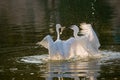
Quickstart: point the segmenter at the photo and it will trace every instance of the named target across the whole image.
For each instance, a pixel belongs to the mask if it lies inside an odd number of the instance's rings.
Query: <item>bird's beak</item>
[[[73,29],[73,25],[68,28]]]
[[[60,32],[60,36],[62,33],[63,32]]]
[[[61,33],[62,35],[63,29],[64,31],[65,27],[61,27],[60,35]]]

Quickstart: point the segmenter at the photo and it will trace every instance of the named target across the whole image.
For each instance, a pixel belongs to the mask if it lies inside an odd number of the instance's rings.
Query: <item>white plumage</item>
[[[100,44],[98,39],[95,33],[90,24],[81,24],[80,28],[82,28],[81,34],[83,34],[83,36],[78,36],[79,29],[76,25],[72,25],[71,29],[75,32],[73,32],[74,37],[72,37],[67,40],[61,40],[60,38],[60,34],[59,29],[61,29],[62,28],[60,24],[56,24],[56,27],[57,37],[56,41],[53,41],[52,37],[49,35],[48,34],[45,38],[44,37],[42,41],[37,43],[37,44],[41,45],[46,48],[48,49],[49,55],[51,60],[64,60],[72,58],[76,56],[81,56],[79,57],[85,58],[89,56],[92,56],[98,52],[98,48],[100,47]]]
[[[87,52],[89,51],[88,48],[89,44],[87,44],[88,42],[87,38],[84,36],[78,36],[79,28],[75,25],[74,24],[71,28],[74,32],[73,33],[75,40],[73,44],[72,42],[72,46],[71,46],[74,51],[75,56],[79,56],[83,58],[89,56],[90,53]]]
[[[81,29],[81,34],[85,34],[83,35],[86,36],[91,44],[91,45],[97,53],[100,46],[100,43],[96,34],[93,29],[91,24],[82,23],[80,27],[82,30]]]

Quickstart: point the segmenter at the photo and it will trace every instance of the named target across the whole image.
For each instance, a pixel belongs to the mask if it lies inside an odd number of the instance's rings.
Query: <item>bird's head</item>
[[[74,25],[73,25],[69,28],[72,29],[74,31],[79,32],[79,30],[78,26]]]
[[[62,35],[63,30],[64,32],[65,27],[61,27],[60,35],[61,33]]]
[[[61,28],[61,25],[60,24],[56,24],[56,28],[59,28],[57,29]]]
[[[60,34],[62,34],[62,33],[65,28],[66,27],[62,27],[60,24],[56,24],[56,29],[59,30],[60,28]]]

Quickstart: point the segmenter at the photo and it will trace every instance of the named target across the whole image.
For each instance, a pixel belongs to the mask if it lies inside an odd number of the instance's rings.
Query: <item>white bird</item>
[[[67,58],[68,56],[68,51],[70,51],[66,48],[69,47],[69,43],[67,43],[66,41],[62,41],[60,38],[60,34],[59,30],[61,27],[61,25],[60,24],[56,24],[56,26],[57,38],[55,42],[53,41],[50,35],[47,35],[42,41],[37,43],[37,44],[41,45],[47,49],[48,49],[51,61],[52,60],[63,60]],[[69,42],[69,39],[68,41]]]
[[[57,51],[58,51],[60,56],[61,56],[61,60],[63,58],[64,60],[64,53],[65,55],[63,48],[63,43],[61,39],[60,38],[60,34],[59,30],[61,27],[61,25],[60,24],[56,24],[56,26],[57,38],[55,42],[53,43],[56,45]]]
[[[60,39],[59,30],[61,27],[61,25],[60,24],[56,24],[56,27],[57,37],[56,41],[53,41],[52,37],[49,35],[47,35],[47,36],[43,38],[44,39],[36,44],[41,45],[47,49],[48,49],[50,60],[61,60],[63,57],[63,52],[64,54],[63,49],[62,41]]]
[[[92,24],[89,24],[84,23],[80,24],[81,26],[79,27],[83,30],[81,30],[81,34],[82,34],[87,37],[89,41],[91,44],[91,45],[96,52],[98,52],[98,50],[100,46],[100,44],[98,38],[91,25]]]
[[[59,30],[61,27],[61,25],[60,24],[56,24],[56,26],[57,38],[55,42],[56,43],[62,41],[60,39],[60,35]],[[48,42],[46,41],[42,41],[44,40],[41,41],[36,43],[36,44],[41,45],[47,49],[48,49]],[[49,36],[50,36],[50,35],[49,34]]]
[[[73,34],[75,38],[75,42],[73,44],[72,42],[72,47],[74,50],[74,54],[75,52],[76,56],[81,56],[79,57],[85,58],[83,57],[93,56],[93,55],[95,52],[91,44],[86,36],[78,36],[79,29],[78,26],[74,25],[70,28],[75,32]]]
[[[62,32],[65,27],[61,27],[62,26],[60,24],[56,24],[57,40],[56,39],[55,43],[57,46],[56,45],[58,52],[59,52],[61,57],[63,58],[60,58],[65,60],[70,58],[73,57],[72,52],[71,45],[74,41],[74,39],[72,38],[67,39],[69,40],[61,40],[60,37],[60,33],[62,34]],[[60,28],[63,30],[60,32],[59,31]]]
[[[70,58],[74,56],[73,55],[72,53],[73,53],[71,48],[71,44],[72,44],[74,40],[75,39],[71,38],[67,40],[61,40],[60,38],[60,34],[59,29],[62,28],[60,24],[56,24],[56,26],[57,38],[55,42],[53,41],[50,35],[47,35],[42,41],[37,43],[37,44],[41,45],[46,48],[48,49],[50,57],[50,59],[55,60],[65,60]]]

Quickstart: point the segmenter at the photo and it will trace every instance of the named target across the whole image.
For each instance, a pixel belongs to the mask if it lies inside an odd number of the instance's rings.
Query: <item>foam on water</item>
[[[49,55],[48,54],[45,54],[41,55],[29,56],[22,57],[20,60],[21,62],[30,63],[43,63],[47,61],[48,61],[49,57],[48,59]]]
[[[102,64],[107,61],[109,60],[116,59],[120,58],[120,52],[116,52],[104,50],[105,51],[100,51],[100,54],[97,54],[92,57],[83,58],[79,57],[74,57],[68,60],[69,61],[77,61],[75,60],[88,61],[94,59],[99,59],[99,63]],[[29,56],[21,57],[20,62],[29,63],[37,63],[41,64],[42,63],[49,62],[49,55],[47,54],[42,54],[44,55],[39,55]]]
[[[109,64],[109,61],[112,60],[113,61],[117,59],[120,59],[120,52],[109,51],[105,50],[106,51],[101,51],[102,55],[102,56],[99,61],[98,64]]]

